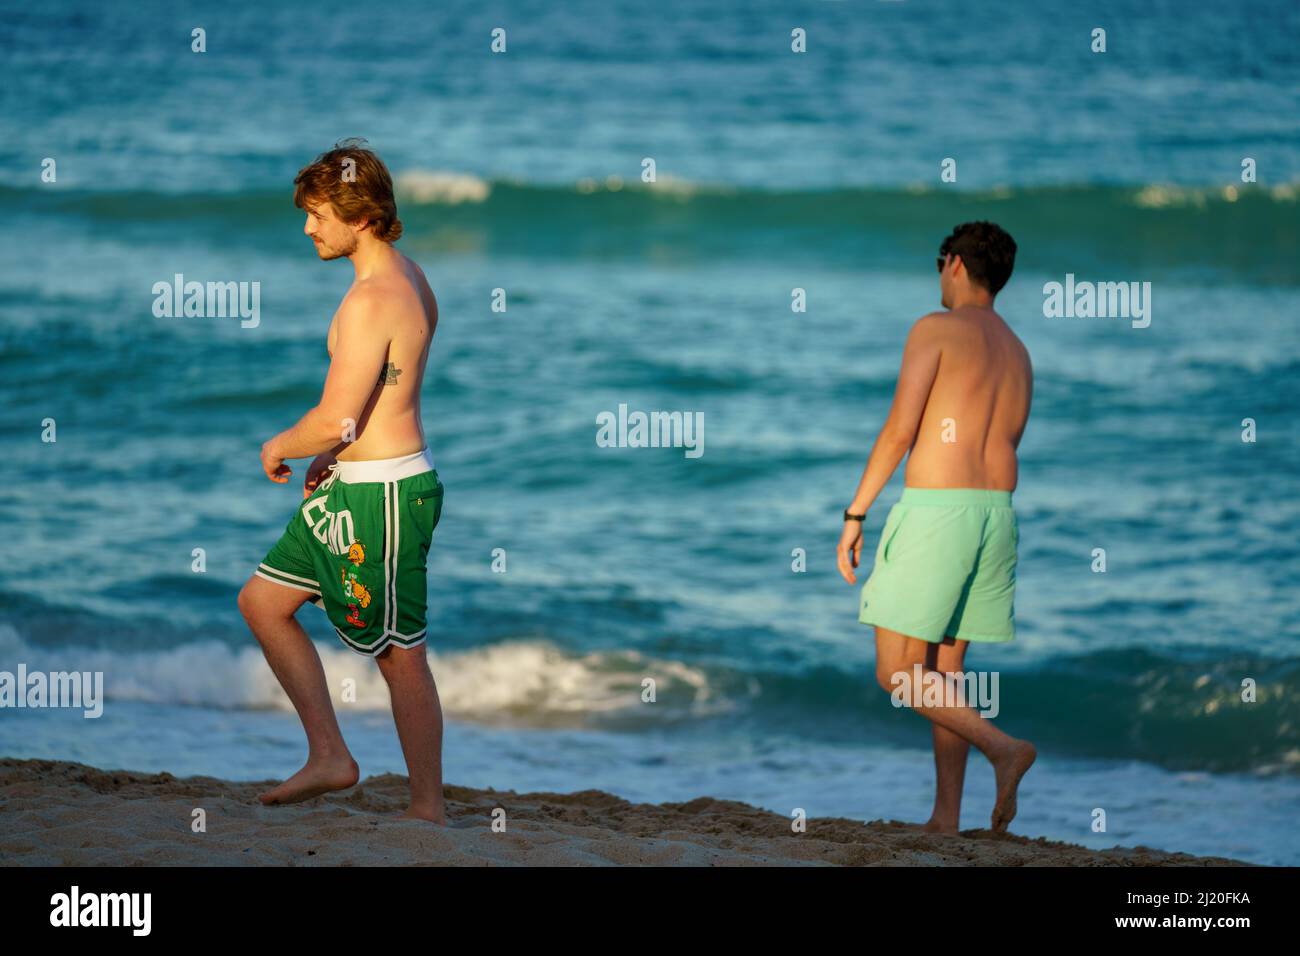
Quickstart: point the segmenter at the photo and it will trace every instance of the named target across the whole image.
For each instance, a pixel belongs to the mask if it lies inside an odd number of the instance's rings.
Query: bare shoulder
[[[953,340],[961,329],[961,324],[953,318],[949,311],[936,311],[922,316],[914,322],[908,336],[909,345],[922,346],[929,345],[938,346]]]
[[[368,335],[382,330],[382,317],[384,313],[382,306],[382,298],[375,290],[364,283],[357,283],[347,292],[336,311],[332,324],[331,335],[337,334],[343,336]]]
[[[385,291],[382,285],[368,279],[356,282],[348,291],[341,302],[339,310],[340,316],[358,316],[365,317],[382,312],[385,299]]]
[[[340,317],[348,316],[364,321],[374,327],[391,328],[405,320],[423,317],[420,292],[405,277],[398,275],[385,275],[370,278],[356,282],[346,295],[340,309]]]
[[[911,333],[928,336],[943,334],[950,325],[950,313],[943,311],[939,311],[924,314],[913,323]]]

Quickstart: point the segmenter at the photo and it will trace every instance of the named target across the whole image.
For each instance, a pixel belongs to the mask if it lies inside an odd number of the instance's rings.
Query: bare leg
[[[424,819],[442,825],[446,824],[441,760],[443,723],[439,697],[427,659],[426,647],[422,645],[407,649],[390,644],[376,659],[389,687],[394,720],[407,765],[411,791],[410,804],[403,817]]]
[[[982,717],[964,702],[963,689],[959,682],[954,685],[957,706],[912,706],[911,709],[977,747],[991,762],[995,771],[997,793],[990,826],[996,832],[1004,832],[1016,813],[1016,793],[1020,780],[1036,758],[1036,749],[1029,742],[1010,737],[996,728],[990,720]],[[892,693],[896,687],[892,676],[900,671],[911,677],[915,663],[927,666],[928,642],[876,627],[877,670],[877,681],[884,690]]]
[[[936,796],[931,818],[922,828],[929,832],[957,833],[959,829],[961,799],[970,744],[956,733],[936,723],[931,723],[936,774]],[[949,674],[962,672],[968,642],[947,637],[943,644],[931,644],[927,649],[926,668]]]
[[[359,770],[342,737],[332,705],[319,655],[306,633],[294,617],[295,611],[311,596],[306,592],[286,587],[253,575],[240,592],[239,607],[252,632],[259,642],[269,665],[296,709],[308,738],[309,754],[305,766],[282,784],[258,796],[264,804],[295,803],[328,792],[354,786],[359,778]]]

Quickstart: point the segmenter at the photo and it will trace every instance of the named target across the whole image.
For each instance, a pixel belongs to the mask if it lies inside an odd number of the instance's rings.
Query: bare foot
[[[932,818],[921,827],[924,832],[943,833],[955,834],[959,832],[957,824]]]
[[[1005,832],[1017,811],[1017,789],[1022,778],[1036,760],[1036,749],[1030,742],[1018,740],[1003,754],[993,761],[997,792],[991,819],[992,830],[996,833]]]
[[[349,754],[335,758],[309,759],[306,765],[298,772],[275,788],[259,795],[259,800],[266,805],[290,804],[313,798],[327,792],[346,789],[355,785],[359,778],[359,767]]]
[[[400,815],[402,819],[419,819],[434,823],[443,827],[447,826],[444,811],[440,808],[436,810],[432,808],[425,808],[417,807],[413,805]]]

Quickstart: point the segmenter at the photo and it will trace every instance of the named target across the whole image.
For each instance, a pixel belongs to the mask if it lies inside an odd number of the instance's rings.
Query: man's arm
[[[340,309],[336,323],[337,337],[333,355],[320,401],[293,426],[266,442],[262,451],[263,466],[271,480],[284,483],[292,472],[282,465],[283,460],[309,457],[341,449],[347,421],[357,422],[376,386],[387,355],[391,338],[380,324],[377,299],[361,290],[354,290]]]
[[[938,369],[941,353],[938,316],[926,315],[914,324],[907,338],[894,397],[889,413],[877,436],[855,494],[847,510],[855,514],[865,514],[914,443]],[[841,573],[851,583],[857,583],[852,570],[859,563],[861,544],[861,522],[846,520],[838,551],[838,561]]]
[[[899,463],[914,443],[938,368],[941,350],[935,319],[925,315],[915,323],[907,338],[893,400],[889,413],[876,439],[857,490],[848,511],[861,514],[866,511],[889,480]]]

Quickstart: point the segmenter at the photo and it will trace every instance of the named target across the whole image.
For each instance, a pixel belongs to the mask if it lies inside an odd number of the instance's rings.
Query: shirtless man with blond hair
[[[1026,348],[993,308],[994,298],[1012,274],[1016,246],[1010,235],[991,222],[959,224],[941,245],[938,260],[943,310],[920,317],[908,334],[892,407],[876,440],[846,516],[837,554],[840,573],[852,585],[861,554],[863,518],[906,454],[905,490],[884,521],[871,576],[862,588],[859,621],[876,627],[876,682],[891,695],[913,678],[916,665],[946,684],[945,706],[923,703],[919,693],[908,694],[909,706],[932,722],[937,796],[926,831],[957,832],[967,755],[972,743],[986,755],[995,769],[996,791],[991,827],[1004,832],[1015,814],[1018,784],[1037,756],[1032,743],[1005,735],[967,703],[960,675],[968,642],[1005,642],[1014,639],[1014,596],[1018,533],[1011,497],[1018,480],[1017,448],[1029,417],[1033,371]]]
[[[442,715],[436,688],[426,657],[426,560],[432,534],[441,513],[443,492],[422,428],[419,393],[438,314],[434,295],[420,268],[391,245],[401,234],[390,174],[378,156],[353,139],[325,152],[295,178],[295,204],[306,211],[305,231],[321,260],[350,258],[356,276],[332,320],[326,339],[330,362],[320,401],[297,422],[262,445],[261,464],[269,480],[286,484],[293,472],[284,461],[313,458],[305,474],[302,498],[285,531],[238,595],[239,608],[303,723],[310,749],[305,767],[259,798],[266,804],[292,803],[355,785],[360,771],[340,733],[319,655],[294,614],[308,600],[324,609],[340,640],[354,652],[374,658],[389,687],[396,728],[408,768],[411,792],[406,815],[445,824],[441,763]]]

